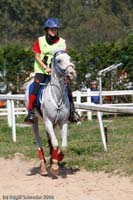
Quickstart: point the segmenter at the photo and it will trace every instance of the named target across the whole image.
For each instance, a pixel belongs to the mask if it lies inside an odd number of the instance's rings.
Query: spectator
[[[90,83],[90,87],[91,91],[98,91],[98,86],[97,81],[93,81]],[[91,96],[91,102],[97,104],[101,103],[100,102],[100,97],[98,96]]]

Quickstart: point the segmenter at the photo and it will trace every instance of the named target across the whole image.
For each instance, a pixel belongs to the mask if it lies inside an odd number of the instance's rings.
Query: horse
[[[71,62],[71,58],[66,51],[62,50],[60,50],[55,53],[52,60],[51,69],[51,77],[49,82],[45,88],[42,93],[42,96],[40,104],[40,109],[42,116],[43,121],[45,126],[46,132],[47,137],[50,150],[50,157],[51,155],[50,161],[51,165],[50,166],[50,170],[52,174],[57,175],[59,172],[59,162],[63,160],[67,146],[68,118],[69,120],[70,110],[70,103],[68,97],[66,84],[66,80],[73,81],[76,77],[76,73],[74,64]],[[38,149],[38,155],[40,159],[40,174],[46,176],[44,175],[48,175],[48,171],[46,166],[46,162],[44,152],[42,147],[38,124],[38,112],[36,108],[35,109],[36,121],[32,126],[36,141],[36,142]],[[56,134],[55,133],[55,128],[57,125],[59,126],[62,140],[61,143],[60,152],[59,150],[59,146]],[[28,100],[29,84],[26,89],[25,95],[26,99],[26,105],[28,105]]]

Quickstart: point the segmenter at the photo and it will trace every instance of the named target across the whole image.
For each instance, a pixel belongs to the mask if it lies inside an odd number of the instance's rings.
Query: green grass
[[[102,146],[100,131],[97,119],[90,121],[84,120],[80,126],[76,126],[75,124],[70,124],[68,134],[68,149],[66,154],[65,159],[66,166],[71,167],[77,167],[84,168],[90,171],[103,171],[111,173],[116,173],[133,176],[133,122],[132,124],[133,118],[132,116],[118,116],[107,119],[103,122],[108,128],[108,153],[104,152],[103,145]],[[7,119],[0,119],[0,157],[12,157],[16,152],[23,153],[26,159],[33,158],[37,158],[36,142],[30,126],[23,128],[17,127],[17,143],[12,142],[11,128],[7,128]],[[42,122],[40,122],[40,127],[43,145],[47,157],[49,151],[47,141],[45,134],[45,130],[43,126]],[[17,118],[17,123],[22,123],[23,118]],[[59,137],[58,128],[56,129],[57,137],[61,138]],[[59,144],[61,142],[59,138],[59,140]]]

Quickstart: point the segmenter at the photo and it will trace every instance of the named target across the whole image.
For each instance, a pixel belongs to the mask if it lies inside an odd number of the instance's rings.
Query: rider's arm
[[[48,66],[44,64],[40,57],[40,53],[35,52],[35,58],[39,65],[43,67],[48,74],[51,70]]]
[[[35,59],[38,63],[39,65],[43,67],[46,71],[47,73],[51,72],[51,70],[48,66],[44,64],[40,57],[41,52],[39,44],[39,40],[37,39],[34,44],[33,49],[34,54],[35,52]]]

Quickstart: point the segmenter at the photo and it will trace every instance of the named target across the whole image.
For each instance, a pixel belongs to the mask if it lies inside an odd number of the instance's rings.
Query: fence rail
[[[73,92],[73,96],[75,100],[75,105],[78,104],[84,104],[91,105],[91,106],[90,110],[86,110],[84,106],[84,109],[83,106],[79,108],[78,106],[76,107],[78,112],[80,116],[85,112],[87,112],[87,116],[88,120],[92,120],[92,111],[97,111],[96,107],[95,105],[95,109],[91,109],[93,105],[91,102],[91,96],[97,96],[99,95],[99,91],[90,91],[90,89],[86,89],[88,90],[84,92],[79,91],[75,91]],[[129,103],[113,103],[107,104],[106,102],[101,104],[104,106],[125,107],[126,107],[128,111],[130,106],[131,108],[133,105],[133,90],[120,90],[118,91],[102,91],[102,97],[104,98],[108,96],[115,97],[123,97],[130,96],[131,98],[131,102]],[[103,109],[101,108],[103,107],[99,107],[100,111],[105,112],[106,109],[107,111],[107,108]],[[111,113],[112,110],[108,109],[108,113],[110,111]],[[113,110],[113,112],[118,112],[117,110],[115,111]],[[123,112],[125,112],[124,109]],[[122,113],[122,110],[121,111]]]
[[[102,91],[102,95],[103,97],[106,96],[122,96],[125,95],[123,96],[128,95],[133,95],[133,90],[115,90],[113,91]],[[85,97],[98,96],[99,95],[99,91],[90,91],[90,89],[88,89],[84,92],[82,92],[78,90],[73,92],[73,96],[75,97],[80,94],[81,97]]]
[[[91,103],[91,96],[95,96],[99,95],[99,92],[93,92],[88,89],[86,92],[75,91],[73,92],[73,96],[75,99],[75,105],[80,115],[84,111],[86,111],[88,116],[88,119],[91,119],[91,111],[95,111],[97,112],[97,116],[99,123],[101,134],[101,136],[103,144],[105,151],[107,151],[107,147],[105,133],[102,118],[101,112],[108,112],[115,113],[113,112],[124,113],[133,113],[133,105],[132,101],[130,104],[108,104],[96,105]],[[15,101],[23,101],[25,100],[25,96],[24,94],[14,95],[8,94],[6,95],[0,95],[0,100],[5,100],[6,102],[7,108],[0,108],[0,116],[7,116],[8,123],[9,127],[12,127],[12,137],[14,142],[16,142],[16,115],[26,114],[27,112],[26,108],[19,108],[15,107]],[[104,91],[102,92],[102,96],[116,96],[129,95],[133,96],[133,90],[124,90],[120,91]],[[82,102],[82,97],[86,97],[86,102]]]

